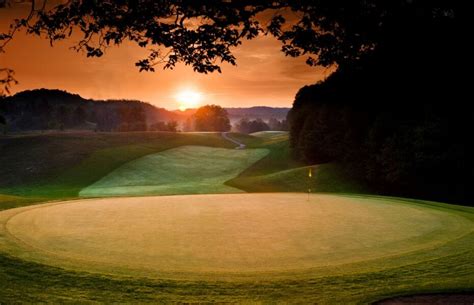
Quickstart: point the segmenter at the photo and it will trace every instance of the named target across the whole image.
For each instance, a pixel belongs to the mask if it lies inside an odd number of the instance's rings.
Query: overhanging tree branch
[[[398,27],[392,21],[403,22],[402,13],[407,10],[417,10],[421,7],[429,18],[435,18],[434,12],[446,6],[448,1],[439,0],[428,3],[422,0],[398,1],[360,0],[275,1],[225,0],[221,1],[161,0],[70,0],[49,8],[44,0],[40,6],[33,1],[28,17],[14,21],[8,33],[0,36],[3,46],[10,41],[18,29],[26,29],[26,33],[47,38],[52,43],[72,37],[81,37],[72,49],[85,53],[89,57],[101,57],[108,47],[130,41],[143,48],[149,48],[149,55],[135,63],[140,71],[155,71],[156,65],[162,65],[164,69],[173,69],[179,62],[191,66],[198,73],[221,72],[221,63],[237,64],[232,50],[246,39],[252,39],[260,35],[272,35],[281,42],[284,54],[291,57],[306,56],[308,65],[329,66],[357,60],[376,49],[378,44],[385,39],[390,30]],[[269,22],[262,24],[260,15],[268,11],[274,12]],[[297,12],[297,18],[286,18],[285,12]],[[398,18],[394,18],[393,14],[399,14]]]

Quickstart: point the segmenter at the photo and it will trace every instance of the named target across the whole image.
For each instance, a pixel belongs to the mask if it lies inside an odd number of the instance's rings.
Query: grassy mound
[[[7,200],[0,201],[0,210],[17,206],[28,204],[32,201],[71,198],[77,197],[80,191],[124,164],[150,154],[185,145],[196,145],[214,147],[231,148],[235,146],[226,140],[218,133],[177,133],[155,132],[132,132],[130,133],[53,133],[12,136],[0,138],[0,148],[2,152],[0,156],[0,194],[15,196]]]
[[[308,192],[308,188],[313,192],[346,193],[366,193],[369,191],[367,187],[359,181],[352,179],[350,175],[342,170],[338,164],[323,164],[311,166],[307,166],[300,162],[293,160],[288,140],[288,133],[284,132],[259,132],[250,135],[232,134],[231,136],[246,144],[249,147],[262,147],[269,150],[268,155],[257,162],[250,166],[237,177],[226,182],[227,185],[241,189],[247,192]],[[310,167],[312,171],[313,176],[309,179],[308,174]]]
[[[364,185],[350,178],[344,174],[337,164],[323,164],[319,165],[299,167],[281,171],[274,172],[269,174],[255,175],[247,173],[229,181],[228,184],[248,192],[308,192],[309,189],[312,192],[345,193],[366,193],[367,189]],[[308,177],[310,168],[312,173],[312,178]]]
[[[120,167],[93,184],[81,190],[79,194],[84,197],[97,197],[156,194],[193,194],[216,193],[231,193],[242,191],[223,184],[226,181],[233,178],[248,167],[266,155],[268,151],[264,149],[251,149],[241,150],[205,147],[199,146],[183,146],[162,152],[148,155],[125,164]]]
[[[289,137],[288,136],[288,132],[284,131],[262,131],[258,132],[252,133],[249,135],[256,137],[266,139],[285,138]]]

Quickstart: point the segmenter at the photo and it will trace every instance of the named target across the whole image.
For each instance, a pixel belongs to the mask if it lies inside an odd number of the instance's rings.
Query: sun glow
[[[184,111],[187,109],[197,107],[199,103],[202,99],[202,94],[199,92],[190,89],[186,89],[177,93],[175,97],[179,105],[179,110]]]

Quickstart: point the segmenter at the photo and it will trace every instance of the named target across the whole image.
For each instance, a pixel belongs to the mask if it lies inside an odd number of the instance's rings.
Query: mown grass
[[[70,204],[49,204],[29,209],[6,211],[0,214],[0,237],[5,236],[0,245],[5,252],[42,263],[74,269],[133,276],[164,277],[178,279],[188,278],[219,279],[262,279],[303,278],[391,268],[419,261],[420,255],[408,255],[421,250],[423,259],[438,258],[440,253],[424,253],[472,231],[472,222],[440,208],[408,203],[400,199],[323,195],[314,195],[310,198],[300,193],[263,193],[257,194],[217,194],[211,195],[122,198],[111,198],[95,200],[85,200]],[[8,232],[3,231],[2,225],[8,226]],[[344,271],[338,270],[340,265],[345,265]],[[22,240],[20,245],[14,240]]]
[[[379,299],[397,295],[430,292],[442,292],[473,291],[473,271],[474,252],[472,248],[474,236],[471,234],[446,246],[452,252],[436,259],[432,259],[396,268],[350,274],[290,280],[274,281],[259,280],[240,282],[216,281],[189,281],[155,280],[135,278],[123,278],[80,272],[74,272],[20,260],[0,253],[0,300],[4,303],[36,303],[40,302],[53,303],[153,303],[167,304],[172,303],[234,303],[257,304],[292,303],[307,304],[367,304]]]
[[[249,166],[266,155],[268,150],[262,149],[249,149],[241,150],[217,148],[198,146],[180,146],[180,147],[145,156],[127,163],[107,174],[103,178],[81,190],[79,194],[83,197],[97,197],[143,195],[226,193],[243,192],[240,190],[223,184],[224,182],[234,177]]]
[[[239,303],[262,304],[288,303],[347,304],[365,304],[387,297],[420,293],[467,291],[474,291],[474,234],[470,233],[458,239],[425,253],[418,253],[418,262],[385,269],[362,270],[352,273],[283,280],[262,279],[253,281],[215,281],[155,280],[140,278],[131,278],[72,271],[25,261],[0,252],[0,303],[162,303]],[[76,198],[79,191],[125,163],[147,155],[183,145],[197,145],[232,148],[236,145],[223,140],[219,135],[198,135],[155,133],[96,134],[79,134],[36,135],[0,138],[0,210],[27,205],[41,201],[68,198]],[[252,148],[268,148],[270,153],[227,184],[249,191],[266,191],[306,187],[307,171],[303,164],[291,160],[287,141],[280,134],[280,139],[273,137],[256,137],[231,134]],[[337,165],[327,164],[315,168],[315,187],[319,185],[319,190],[331,191],[338,187],[339,192],[357,189],[350,181],[341,183],[344,173],[337,174]],[[434,208],[451,211],[474,221],[473,209],[439,204],[434,204]],[[324,178],[327,182],[325,186],[320,180]]]
[[[0,139],[0,146],[2,150],[0,157],[1,164],[0,171],[0,194],[12,196],[0,200],[0,210],[29,204],[35,202],[49,200],[75,198],[81,190],[126,163],[149,154],[155,153],[168,149],[185,145],[197,145],[214,147],[233,148],[234,145],[223,139],[220,134],[138,132],[136,133],[92,133],[38,134],[23,136],[13,136]]]

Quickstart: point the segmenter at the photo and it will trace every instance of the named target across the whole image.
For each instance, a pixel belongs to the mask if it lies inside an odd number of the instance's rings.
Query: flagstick
[[[312,171],[311,167],[309,167],[308,178],[308,195],[307,200],[309,203],[311,190],[311,185]]]

